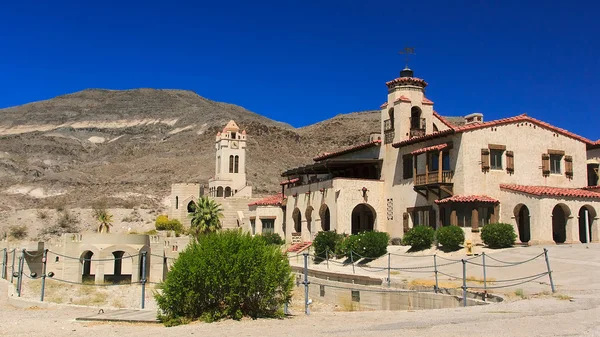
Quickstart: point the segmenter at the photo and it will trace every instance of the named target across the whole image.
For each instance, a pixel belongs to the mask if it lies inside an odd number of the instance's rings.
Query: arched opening
[[[237,154],[234,159],[234,173],[239,173],[239,157]]]
[[[433,132],[438,132],[439,130],[439,129],[435,123],[433,125]]]
[[[421,109],[415,106],[411,108],[411,119],[410,126],[411,124],[411,129],[424,129],[423,124],[421,121]]]
[[[231,155],[229,157],[229,173],[233,173],[234,167],[234,157],[235,156]]]
[[[82,265],[82,282],[94,282],[95,278],[95,274],[92,274],[93,271],[92,266],[92,262],[93,252],[89,251],[84,251],[86,252],[83,252],[80,258],[80,262]]]
[[[353,209],[352,214],[352,221],[351,225],[352,235],[357,234],[361,232],[368,231],[373,231],[376,214],[375,210],[368,204],[363,203],[358,205]]]
[[[557,204],[554,208],[552,212],[552,222],[553,240],[557,243],[565,243],[567,239],[567,228],[566,230],[567,222],[567,217],[570,216],[570,210],[566,205],[562,204]]]
[[[305,217],[307,222],[307,227],[309,234],[312,238],[312,216],[313,210],[314,210],[312,206],[308,206],[306,209],[305,213]]]
[[[190,213],[194,213],[196,208],[196,206],[193,200],[191,201],[187,204],[187,212]]]
[[[319,211],[319,215],[321,220],[321,229],[324,231],[330,231],[330,212],[328,206],[325,204],[323,204],[320,209]]]
[[[514,215],[517,222],[517,227],[519,236],[519,240],[523,243],[527,243],[531,240],[530,223],[530,214],[529,210],[527,206],[523,204],[520,204],[515,207],[514,211]]]
[[[389,109],[388,112],[389,117],[392,128],[393,128],[394,122],[394,109],[393,107]]]
[[[596,163],[588,163],[587,166],[588,186],[598,186],[599,184],[600,177],[599,173],[600,169],[600,164]]]
[[[581,243],[587,243],[592,241],[592,237],[593,233],[592,228],[593,221],[596,217],[596,213],[594,208],[588,205],[584,205],[586,206],[581,207],[579,211],[579,239]]]
[[[223,197],[223,188],[224,187],[220,186],[217,188],[217,192],[216,196],[219,197]]]
[[[231,189],[230,187],[226,187],[224,193],[224,197],[230,197],[231,195]]]
[[[301,233],[302,228],[301,227],[301,213],[299,209],[297,208],[295,208],[292,215],[292,218],[294,222],[294,228],[295,232],[300,233]]]

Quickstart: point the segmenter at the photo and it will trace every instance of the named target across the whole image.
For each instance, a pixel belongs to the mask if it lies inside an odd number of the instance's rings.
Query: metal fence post
[[[438,276],[437,259],[437,254],[435,254],[433,255],[434,261],[434,267],[435,281],[435,285],[434,292],[437,293],[438,291],[439,286],[438,285]]]
[[[146,274],[146,253],[144,250],[142,253],[142,267],[141,265],[142,271],[142,278],[140,281],[142,285],[142,288],[141,309],[145,309],[145,294]]]
[[[44,301],[45,287],[46,272],[47,266],[47,257],[48,249],[45,249],[43,253],[42,264],[43,264],[42,269],[42,273],[41,278],[42,276],[41,293],[41,302],[43,302]]]
[[[486,301],[487,293],[487,284],[486,271],[485,252],[483,252],[482,255],[483,274],[484,292],[483,300]]]
[[[305,314],[308,315],[310,314],[309,305],[309,286],[310,282],[308,280],[308,253],[303,253],[304,257],[304,268],[303,273],[304,271],[304,279],[303,283],[305,287]]]
[[[350,250],[350,255],[351,261],[353,272],[354,274],[355,272],[355,268],[353,258],[353,252],[354,251]]]
[[[15,258],[16,254],[16,249],[14,248],[12,252],[12,258],[11,275],[11,281],[9,282],[13,283],[14,275]]]
[[[22,284],[23,272],[25,261],[25,249],[22,250],[22,255],[20,258],[18,276],[17,285],[18,293],[18,297],[22,296],[21,295],[22,289]]]
[[[466,275],[466,262],[463,258],[462,260],[463,270],[463,286],[462,284],[463,292],[463,307],[466,307],[467,305],[467,294]]]
[[[4,248],[3,251],[2,269],[2,279],[6,279],[7,260],[7,248]]]
[[[329,260],[328,262],[329,258],[328,253],[328,249],[327,247],[325,252],[326,256],[326,259],[327,269],[329,269]]]
[[[392,254],[388,253],[388,279],[387,277],[388,288],[392,287],[391,286],[391,255]]]
[[[555,288],[552,276],[552,273],[549,262],[548,251],[545,247],[544,250],[545,259],[547,267],[552,293],[555,293]]]

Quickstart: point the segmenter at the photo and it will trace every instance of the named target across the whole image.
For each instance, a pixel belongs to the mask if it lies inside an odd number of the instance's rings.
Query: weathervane
[[[404,55],[405,55],[406,68],[408,68],[408,64],[410,60],[410,55],[416,55],[414,47],[405,47],[404,50],[401,51],[397,54]]]

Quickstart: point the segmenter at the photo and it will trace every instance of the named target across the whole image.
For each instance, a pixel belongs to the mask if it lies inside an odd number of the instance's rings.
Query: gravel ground
[[[484,306],[426,311],[384,311],[354,312],[316,311],[310,316],[298,315],[282,320],[267,319],[217,322],[212,324],[198,323],[172,328],[149,324],[128,324],[77,322],[75,318],[97,313],[98,309],[60,305],[46,309],[32,308],[19,310],[6,303],[7,283],[0,281],[0,336],[36,336],[60,334],[91,337],[98,336],[188,336],[201,334],[205,336],[277,336],[300,333],[311,336],[396,336],[401,334],[411,336],[430,336],[434,335],[457,336],[600,336],[600,293],[598,280],[600,261],[600,245],[592,244],[587,250],[584,245],[550,246],[553,268],[561,296],[533,296],[528,299]],[[542,247],[528,247],[495,252],[498,258],[504,257],[532,255]],[[527,294],[535,294],[538,290],[536,285],[522,287]]]

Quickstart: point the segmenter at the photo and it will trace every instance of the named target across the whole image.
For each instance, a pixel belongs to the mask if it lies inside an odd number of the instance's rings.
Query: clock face
[[[238,142],[236,141],[232,141],[231,146],[231,148],[236,148],[237,150],[238,146]]]

